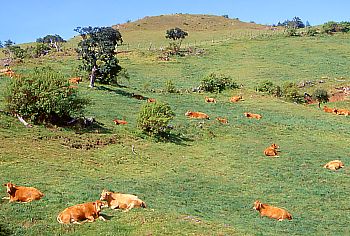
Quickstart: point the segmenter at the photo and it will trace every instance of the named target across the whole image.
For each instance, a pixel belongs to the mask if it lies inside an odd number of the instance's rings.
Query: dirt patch
[[[333,94],[332,94],[329,99],[329,102],[334,102],[343,101],[347,99],[347,94],[346,94],[343,92],[337,92]]]

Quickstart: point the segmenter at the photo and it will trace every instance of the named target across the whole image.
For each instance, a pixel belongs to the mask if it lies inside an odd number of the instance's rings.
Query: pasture
[[[349,219],[350,151],[350,118],[322,112],[316,105],[300,105],[284,101],[255,91],[257,84],[265,80],[270,80],[277,84],[287,82],[315,81],[316,86],[301,88],[303,92],[311,92],[316,88],[324,88],[331,92],[338,86],[350,86],[350,43],[348,34],[331,36],[286,38],[278,35],[271,38],[233,39],[218,43],[200,45],[205,53],[198,56],[172,57],[170,61],[159,61],[157,51],[139,50],[118,54],[121,66],[127,68],[131,80],[122,82],[125,88],[97,84],[96,89],[89,89],[87,79],[79,84],[79,92],[93,101],[86,111],[86,117],[93,116],[101,125],[100,129],[76,131],[57,127],[35,126],[29,129],[24,126],[15,118],[0,112],[0,183],[12,182],[19,185],[38,187],[45,195],[42,200],[24,204],[9,204],[7,200],[0,200],[0,235],[244,235],[350,235]],[[102,214],[109,220],[79,225],[59,225],[56,220],[58,213],[68,206],[98,199],[103,188],[137,195],[149,205],[146,209],[133,209],[125,214],[119,210],[103,209]],[[136,127],[136,121],[141,105],[146,102],[131,98],[130,93],[135,93],[169,103],[176,115],[172,123],[175,127],[167,141],[161,141],[145,136]],[[23,74],[36,66],[49,65],[68,76],[73,76],[78,63],[75,56],[50,56],[29,60],[12,68]],[[229,76],[242,87],[235,90],[225,90],[222,94],[192,93],[191,89],[198,86],[202,78],[210,72],[221,73]],[[252,207],[256,199],[286,209],[293,215],[293,220],[280,222],[260,216]],[[323,164],[336,159],[342,160],[346,167],[336,172],[322,168]],[[273,143],[278,143],[281,152],[277,158],[263,156],[263,150]],[[210,116],[210,120],[189,119],[184,115],[187,110],[204,112]],[[330,107],[350,108],[349,99],[326,104]],[[165,85],[170,79],[180,93],[164,93]],[[244,112],[258,113],[264,117],[260,120],[246,119]],[[112,122],[115,118],[128,120],[128,125],[118,127]],[[242,95],[245,101],[230,103],[229,98],[234,95]],[[9,78],[0,77],[0,88],[1,95]],[[216,97],[217,103],[204,103],[205,96]],[[227,118],[229,123],[221,124],[214,119],[219,116]],[[0,96],[0,110],[4,105],[3,96]],[[0,197],[6,197],[5,190],[3,186]],[[131,151],[134,145],[136,154]]]

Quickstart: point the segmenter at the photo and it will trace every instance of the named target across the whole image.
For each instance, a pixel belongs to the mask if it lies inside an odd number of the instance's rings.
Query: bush
[[[322,89],[316,89],[312,96],[314,100],[318,101],[319,108],[321,103],[327,103],[329,100],[329,96],[326,90]]]
[[[141,129],[144,133],[145,132],[150,135],[161,135],[169,132],[168,126],[169,122],[173,119],[174,115],[174,114],[169,105],[165,103],[159,102],[155,102],[153,103],[147,103],[142,106],[137,121],[137,127]]]
[[[284,98],[288,101],[291,101],[297,103],[303,103],[305,102],[304,97],[302,94],[300,94],[299,90],[296,84],[291,82],[287,82],[289,83],[285,83],[282,87],[282,94]]]
[[[316,29],[317,28],[308,27],[306,31],[306,36],[316,36],[318,33]]]
[[[203,90],[207,92],[215,92],[219,93],[228,88],[231,89],[235,89],[240,87],[236,84],[236,83],[231,80],[231,78],[225,75],[220,75],[213,73],[211,73],[202,80],[200,87]]]
[[[79,98],[77,92],[74,88],[70,88],[68,83],[62,75],[53,71],[49,68],[36,68],[32,74],[19,78],[13,78],[6,88],[5,93],[6,110],[13,114],[18,114],[25,118],[29,119],[35,123],[42,123],[63,124],[69,120],[73,114],[80,114],[88,103],[88,99]]]
[[[176,91],[177,91],[175,86],[173,82],[171,81],[173,80],[167,80],[165,83],[165,92],[170,93],[176,93]]]
[[[281,87],[273,84],[271,81],[267,80],[265,80],[260,83],[257,88],[257,91],[267,93],[277,97],[281,97],[282,95]]]

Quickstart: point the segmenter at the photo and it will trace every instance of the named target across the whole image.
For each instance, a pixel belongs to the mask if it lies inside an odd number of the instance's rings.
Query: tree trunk
[[[94,84],[96,77],[96,70],[97,72],[96,64],[92,69],[90,77],[90,83],[89,87],[92,88],[94,88]]]

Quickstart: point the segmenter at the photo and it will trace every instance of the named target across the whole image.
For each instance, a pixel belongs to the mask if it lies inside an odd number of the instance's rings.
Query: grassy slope
[[[119,58],[122,66],[126,67],[131,75],[130,88],[123,89],[108,87],[91,91],[87,89],[87,82],[79,85],[81,93],[96,102],[87,111],[87,116],[91,115],[104,124],[109,132],[102,134],[75,134],[71,131],[38,127],[26,129],[16,120],[0,113],[0,135],[2,139],[0,146],[0,183],[11,181],[18,184],[36,186],[47,195],[41,201],[28,204],[12,204],[2,201],[0,205],[1,228],[5,227],[11,232],[29,235],[51,235],[55,234],[86,235],[149,235],[275,235],[279,234],[298,235],[347,235],[350,230],[347,198],[350,172],[347,167],[337,173],[322,169],[322,164],[332,159],[342,159],[348,166],[349,150],[347,145],[350,141],[349,118],[323,113],[314,106],[305,106],[288,103],[253,92],[257,82],[267,79],[279,83],[286,81],[318,80],[325,76],[326,83],[318,85],[328,88],[349,83],[349,42],[347,36],[319,38],[277,38],[273,40],[233,40],[223,44],[205,47],[206,55],[199,57],[176,58],[168,62],[159,62],[156,55],[149,52],[120,54]],[[104,210],[110,221],[76,226],[61,226],[56,221],[57,213],[69,205],[97,199],[102,188],[136,194],[148,204],[150,209],[135,209],[127,213]],[[177,143],[156,143],[151,140],[138,138],[130,134],[139,134],[135,127],[138,110],[143,102],[124,96],[128,92],[135,92],[169,102],[177,115],[174,121]],[[147,87],[162,89],[166,80],[172,80],[178,88],[190,88],[198,85],[201,77],[211,71],[228,74],[245,87],[214,96],[220,101],[215,105],[203,103],[205,94],[165,94],[148,92]],[[279,222],[259,217],[257,212],[252,209],[252,204],[256,199],[286,208],[293,214],[294,220],[290,222]],[[84,150],[69,148],[63,145],[65,138],[69,138],[71,143],[77,142],[88,143],[97,138],[103,139],[116,135],[121,142],[98,149]],[[73,57],[57,59],[46,58],[41,64],[55,66],[68,76],[72,74],[72,68],[76,63]],[[203,111],[213,117],[200,128],[199,121],[185,119],[183,114],[188,109]],[[282,151],[279,158],[267,158],[262,155],[264,148],[274,142],[279,143]],[[241,114],[246,111],[261,113],[264,117],[259,121],[245,119]],[[228,97],[234,94],[242,94],[246,101],[236,104],[227,103]],[[117,117],[126,119],[130,122],[128,126],[114,126],[111,120]],[[217,115],[229,118],[230,125],[219,125],[213,120]],[[17,67],[22,72],[36,65],[38,60]],[[350,108],[349,100],[329,105]],[[135,145],[138,155],[132,155],[131,145]],[[344,77],[346,82],[339,82],[334,78]],[[0,84],[4,85],[7,80],[1,79]]]

